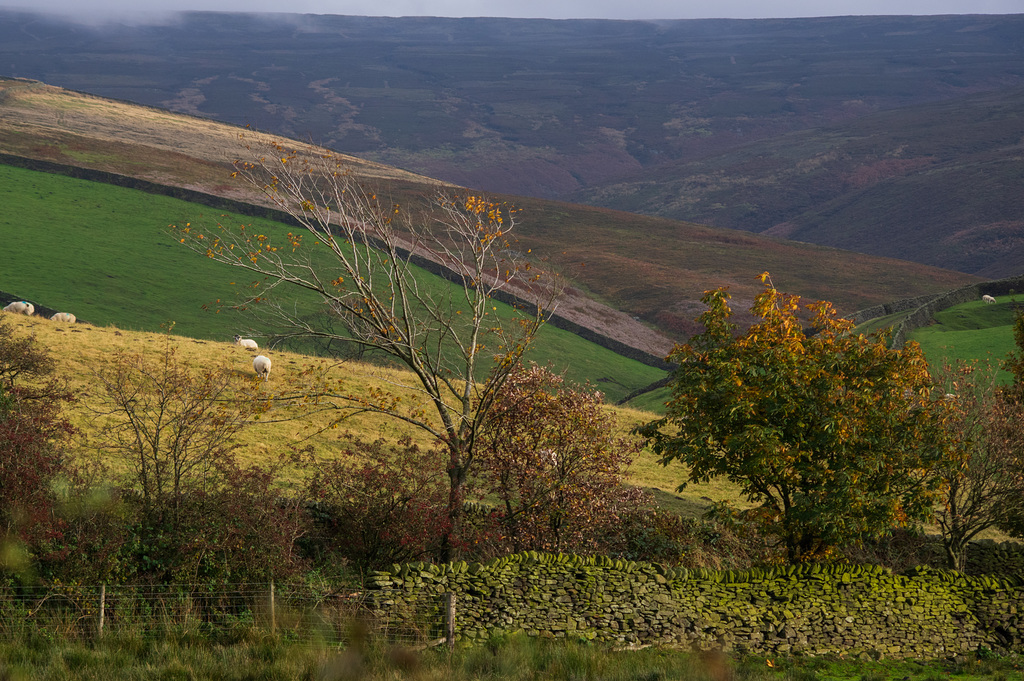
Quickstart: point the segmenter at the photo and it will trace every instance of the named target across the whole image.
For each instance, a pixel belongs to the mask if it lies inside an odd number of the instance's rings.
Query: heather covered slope
[[[642,169],[714,155],[749,142],[856,118],[872,112],[1024,84],[1022,45],[1024,15],[826,17],[810,19],[636,21],[402,17],[184,12],[159,23],[83,25],[63,22],[51,16],[6,10],[0,14],[0,62],[5,73],[101,95],[259,128],[407,168],[432,177],[492,191],[561,199],[577,189],[603,185]]]
[[[511,196],[506,198],[522,210],[520,238],[523,249],[547,256],[570,276],[576,286],[558,311],[575,322],[649,352],[660,353],[693,329],[692,320],[699,311],[699,299],[705,289],[730,285],[739,309],[760,289],[755,275],[769,269],[780,288],[811,298],[831,300],[845,313],[898,298],[948,290],[976,279],[962,273],[746,233],[571,204]],[[76,168],[98,170],[223,197],[259,201],[231,179],[229,160],[239,153],[238,128],[203,119],[113,101],[28,81],[0,80],[0,152],[21,158],[63,164],[67,173]],[[440,182],[354,158],[354,171],[374,182],[383,182],[396,201],[415,200],[438,190]],[[164,225],[190,216],[169,214]],[[1,285],[15,295],[28,295]]]
[[[988,278],[1018,273],[1024,261],[1019,251],[1021,102],[1024,79],[1024,14],[986,15],[825,17],[804,19],[649,21],[577,21],[361,17],[285,14],[180,13],[155,24],[75,24],[41,14],[0,10],[0,63],[7,74],[282,134],[456,184],[502,193],[580,202],[779,236],[956,269]]]
[[[1024,271],[1024,89],[1016,88],[878,113],[839,125],[798,132],[735,149],[726,154],[669,166],[635,180],[578,195],[583,202],[737,229],[950,268],[992,279],[1016,275]]]

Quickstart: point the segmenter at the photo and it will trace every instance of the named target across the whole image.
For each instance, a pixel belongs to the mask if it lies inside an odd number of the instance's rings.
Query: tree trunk
[[[948,567],[961,573],[965,573],[966,563],[966,555],[968,542],[960,538],[949,537],[943,542],[946,554]]]
[[[458,540],[460,535],[464,512],[465,484],[468,477],[468,467],[463,461],[463,457],[453,453],[448,471],[450,484],[448,506],[449,525],[442,539],[440,557],[441,562],[450,562],[454,560],[458,551]]]

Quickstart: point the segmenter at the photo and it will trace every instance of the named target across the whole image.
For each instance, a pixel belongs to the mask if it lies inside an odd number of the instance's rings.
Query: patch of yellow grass
[[[101,438],[102,421],[94,414],[102,398],[95,380],[96,372],[112,361],[118,351],[142,355],[157,362],[170,342],[180,363],[196,368],[224,368],[234,377],[239,394],[252,389],[254,378],[251,359],[258,353],[233,344],[158,333],[125,330],[81,323],[65,325],[42,318],[0,313],[21,334],[34,336],[56,359],[59,374],[68,379],[79,400],[67,411],[71,420],[81,431],[81,455],[89,455]],[[240,432],[237,438],[239,460],[245,463],[270,463],[300,447],[312,446],[318,456],[328,458],[342,456],[348,443],[345,433],[353,433],[366,440],[381,438],[393,442],[406,435],[425,447],[432,443],[429,434],[390,417],[374,414],[362,414],[350,417],[335,428],[328,427],[339,414],[335,411],[313,412],[295,420],[284,406],[274,406],[259,421]],[[346,391],[363,394],[372,387],[383,388],[398,384],[415,385],[415,378],[410,372],[353,361],[330,363],[323,359],[295,353],[261,349],[257,352],[271,357],[273,364],[270,381],[260,390],[285,392],[287,386],[299,380],[302,373],[316,366],[329,366],[331,379],[342,380]],[[713,501],[725,499],[740,500],[735,486],[725,481],[689,486],[683,494],[675,489],[685,478],[685,469],[680,463],[664,467],[646,449],[633,463],[627,483],[653,491],[660,505],[687,515],[698,514]],[[637,409],[606,406],[615,416],[622,433],[656,416]],[[104,460],[115,473],[125,470],[125,463],[108,458]],[[294,484],[297,475],[294,469],[286,469],[285,484]],[[395,389],[406,400],[417,400],[413,391]]]
[[[33,336],[52,354],[58,365],[58,373],[68,379],[79,399],[68,410],[69,419],[81,430],[86,451],[101,439],[102,419],[97,419],[96,410],[103,400],[95,379],[96,372],[111,362],[118,351],[140,354],[156,363],[162,357],[168,342],[174,346],[178,360],[184,365],[197,368],[223,368],[233,376],[238,394],[252,389],[254,378],[252,359],[257,353],[228,342],[217,342],[164,334],[123,330],[80,323],[62,324],[37,317],[3,314],[20,333]],[[423,443],[429,443],[426,435],[392,419],[370,413],[353,416],[335,429],[327,428],[338,412],[318,412],[294,420],[284,407],[274,406],[257,422],[240,433],[237,439],[240,461],[269,463],[297,448],[312,445],[319,456],[332,457],[340,455],[345,447],[339,438],[347,429],[366,438],[384,437],[395,440],[406,434]],[[357,362],[346,362],[332,366],[331,375],[342,378],[346,389],[358,394],[386,379],[411,382],[412,375]],[[260,349],[274,361],[270,380],[261,390],[269,394],[279,388],[283,390],[304,371],[325,360],[294,353]],[[107,461],[116,470],[122,468],[118,461]]]

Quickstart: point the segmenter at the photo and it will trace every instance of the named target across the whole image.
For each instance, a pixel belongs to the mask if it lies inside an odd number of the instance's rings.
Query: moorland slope
[[[0,61],[6,73],[106,96],[259,128],[382,161],[455,183],[491,191],[558,198],[575,189],[606,183],[638,169],[707,156],[760,139],[858,117],[866,113],[1024,84],[1020,36],[1024,34],[1024,15],[826,17],[811,19],[636,21],[405,17],[185,12],[155,23],[119,22],[85,25],[50,15],[4,10],[0,24]]]
[[[589,191],[576,196],[584,203],[732,228],[950,268],[992,279],[1018,275],[1024,270],[1024,89],[1013,88],[867,115],[845,123],[787,134],[704,159],[667,164],[637,180]]]
[[[507,196],[522,212],[520,241],[524,249],[549,256],[552,263],[570,275],[575,286],[558,313],[609,336],[655,353],[665,352],[673,340],[692,333],[703,290],[729,285],[740,310],[761,289],[755,275],[768,269],[779,287],[809,298],[831,300],[845,313],[898,298],[939,292],[978,280],[958,272],[741,232],[554,201]],[[149,189],[186,188],[208,195],[258,203],[262,200],[231,178],[230,159],[241,153],[237,127],[198,118],[77,93],[31,81],[0,79],[0,153],[9,154],[7,161],[45,170],[72,173],[102,171],[113,175],[93,178],[125,184],[130,177],[154,183]],[[385,183],[390,196],[404,203],[414,202],[446,186],[436,181],[354,158],[353,170],[371,182]],[[20,297],[30,294],[0,283],[0,288]],[[173,215],[156,228],[189,216]]]
[[[971,98],[1024,87],[1024,15],[881,16],[762,20],[584,21],[359,17],[285,14],[180,13],[158,22],[75,23],[51,15],[3,10],[0,14],[0,61],[11,75],[284,134],[453,183],[495,192],[585,202],[758,232],[949,267],[989,277],[1017,274],[1024,259],[1018,251],[1020,102]],[[895,115],[854,124],[881,111]]]

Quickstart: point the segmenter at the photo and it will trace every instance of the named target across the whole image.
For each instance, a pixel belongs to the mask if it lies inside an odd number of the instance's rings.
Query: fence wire
[[[87,640],[102,636],[187,639],[233,642],[249,640],[255,636],[274,635],[293,642],[342,647],[373,641],[409,647],[424,647],[444,642],[447,629],[445,599],[441,596],[415,612],[392,605],[376,605],[361,591],[327,591],[307,586],[260,584],[228,584],[224,585],[102,585],[96,586],[0,587],[0,640],[17,641],[38,637]]]

